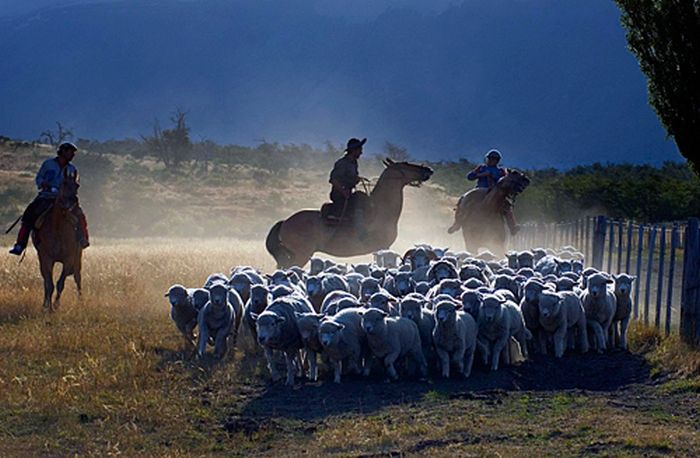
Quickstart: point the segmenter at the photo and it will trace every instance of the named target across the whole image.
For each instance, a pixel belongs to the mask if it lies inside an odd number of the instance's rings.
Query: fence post
[[[684,243],[684,262],[683,281],[681,305],[681,337],[684,342],[697,346],[700,345],[700,231],[698,218],[690,218],[686,227],[686,231]]]
[[[656,329],[660,329],[662,294],[664,275],[664,266],[666,246],[666,227],[662,225],[661,230],[661,235],[659,243],[659,262],[657,284],[657,288],[655,325]]]
[[[649,322],[649,313],[650,299],[652,284],[653,263],[655,246],[657,227],[653,225],[650,229],[649,236],[648,252],[646,276],[645,294],[644,315],[644,323],[646,326]]]
[[[636,320],[639,315],[639,300],[640,290],[642,279],[642,265],[643,245],[644,239],[643,239],[645,228],[643,224],[640,224],[638,228],[637,247],[636,270],[637,281],[635,285],[634,306],[634,316]]]
[[[602,270],[603,262],[603,256],[605,248],[605,238],[607,230],[607,218],[604,216],[597,216],[595,220],[595,224],[592,251],[592,266],[598,270]]]
[[[631,220],[628,222],[627,235],[626,258],[625,269],[625,273],[629,273],[631,266],[631,252],[632,246],[633,228],[633,224]]]
[[[666,318],[665,332],[667,336],[670,334],[672,317],[672,305],[674,281],[675,272],[676,252],[678,245],[678,225],[674,223],[671,234],[671,248],[669,264],[669,269],[667,289]]]
[[[615,242],[614,234],[615,224],[616,224],[614,220],[609,220],[609,232],[607,260],[607,272],[610,273],[612,272],[612,263],[614,247],[614,240]]]

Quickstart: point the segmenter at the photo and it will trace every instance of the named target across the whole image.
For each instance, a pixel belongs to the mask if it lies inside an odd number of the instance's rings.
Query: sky
[[[193,138],[248,145],[266,141],[322,146],[325,140],[340,145],[350,137],[368,137],[366,151],[380,153],[386,140],[404,147],[417,159],[480,159],[489,148],[501,149],[506,166],[563,168],[595,162],[660,163],[681,158],[647,101],[646,81],[628,50],[616,7],[611,0],[355,0],[119,0],[0,0],[0,107],[0,135],[31,139],[60,120],[80,137],[102,139],[148,135],[155,119],[165,126],[176,107],[187,111]]]

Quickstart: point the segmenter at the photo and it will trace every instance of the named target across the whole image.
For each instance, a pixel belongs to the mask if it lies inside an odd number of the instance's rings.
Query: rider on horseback
[[[496,185],[496,183],[508,173],[507,169],[498,166],[502,157],[500,152],[496,149],[492,149],[485,155],[485,163],[478,166],[467,175],[467,179],[471,181],[477,180],[476,188],[482,188],[489,189]],[[513,199],[510,197],[506,199],[506,204],[503,213],[510,231],[514,236],[520,229],[516,222],[513,212]],[[461,226],[462,219],[459,213],[460,209],[460,205],[458,204],[453,225],[448,229],[448,233],[455,233]]]
[[[344,156],[336,161],[330,175],[329,181],[332,186],[330,197],[333,204],[327,217],[333,218],[338,220],[353,219],[360,238],[366,237],[364,200],[368,196],[360,191],[352,192],[363,179],[359,174],[358,161],[363,152],[363,146],[366,142],[366,138],[360,140],[352,137],[347,143]]]
[[[16,243],[10,251],[11,254],[20,255],[27,246],[30,234],[40,216],[46,212],[55,202],[65,173],[77,175],[77,169],[71,162],[75,155],[77,148],[73,143],[65,142],[58,147],[56,157],[43,162],[35,180],[39,193],[35,199],[31,202],[22,215],[21,224]],[[72,214],[77,218],[79,243],[82,248],[87,248],[89,243],[86,217],[78,204],[72,210]]]

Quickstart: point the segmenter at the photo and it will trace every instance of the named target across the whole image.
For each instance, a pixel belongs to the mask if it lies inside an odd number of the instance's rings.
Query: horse
[[[466,251],[475,253],[481,247],[487,248],[497,255],[503,255],[505,250],[506,231],[504,221],[503,212],[506,205],[510,205],[506,200],[524,191],[530,183],[530,179],[520,171],[512,169],[491,188],[474,188],[463,195],[458,202],[457,209],[456,223],[461,225],[462,233]]]
[[[49,311],[54,311],[58,308],[65,281],[68,276],[73,275],[79,296],[81,292],[81,274],[82,252],[76,233],[77,218],[71,214],[71,210],[78,204],[77,192],[79,187],[77,173],[70,174],[64,171],[64,176],[55,202],[43,217],[39,227],[32,232],[32,240],[38,256],[41,274],[44,282],[44,308]],[[54,289],[53,272],[55,263],[62,263],[62,270],[56,285],[56,292],[55,301],[51,302]]]
[[[305,265],[315,252],[321,252],[340,257],[347,257],[367,254],[383,249],[388,249],[396,239],[398,233],[397,226],[403,205],[403,190],[407,185],[418,186],[429,179],[433,173],[432,169],[426,166],[407,162],[396,162],[388,158],[382,162],[385,167],[367,199],[367,214],[364,237],[360,237],[354,224],[329,225],[322,217],[319,210],[302,210],[273,225],[266,239],[266,248],[276,261],[279,269]]]

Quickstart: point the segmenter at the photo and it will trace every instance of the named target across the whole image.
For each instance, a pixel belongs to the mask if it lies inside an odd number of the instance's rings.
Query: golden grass
[[[454,399],[441,391],[428,391],[422,400],[378,408],[370,413],[337,412],[307,420],[268,414],[258,416],[246,408],[266,392],[268,376],[257,358],[246,362],[241,352],[217,365],[192,361],[183,350],[183,342],[168,316],[169,308],[162,294],[174,282],[190,285],[202,284],[209,272],[227,272],[232,265],[249,264],[269,272],[274,264],[259,243],[230,240],[98,240],[85,253],[83,298],[78,300],[70,279],[59,312],[49,315],[41,310],[42,293],[35,254],[31,250],[23,264],[6,254],[0,258],[0,456],[126,455],[131,456],[271,455],[276,456],[386,454],[453,456],[539,456],[580,454],[641,455],[698,455],[697,426],[673,409],[698,397],[693,383],[662,387],[648,397],[636,394],[623,402],[636,403],[634,408],[614,405],[625,393],[547,392],[523,393],[497,393],[482,399]],[[257,423],[253,429],[222,427],[230,416]],[[274,385],[277,394],[288,389]]]

